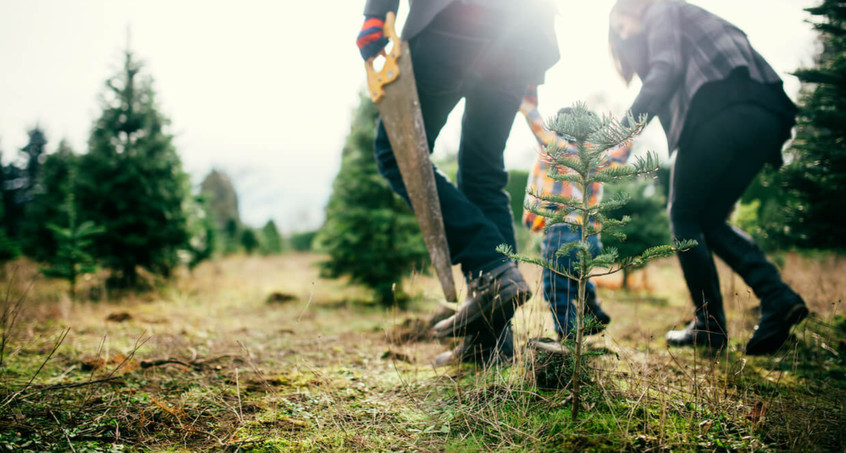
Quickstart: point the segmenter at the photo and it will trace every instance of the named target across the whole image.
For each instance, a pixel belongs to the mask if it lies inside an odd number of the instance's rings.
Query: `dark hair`
[[[650,4],[669,0],[617,0],[609,15],[609,49],[617,71],[626,83],[628,85],[633,78],[635,71],[631,64],[628,63],[620,57],[617,45],[622,39],[613,29],[610,24],[610,17],[616,13],[640,19],[645,8]],[[677,0],[682,2],[685,0]]]

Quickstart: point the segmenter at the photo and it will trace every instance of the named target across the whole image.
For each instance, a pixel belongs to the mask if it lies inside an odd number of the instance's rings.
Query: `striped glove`
[[[376,16],[366,16],[363,26],[357,38],[356,43],[364,60],[368,60],[377,56],[382,49],[386,46],[389,41],[388,38],[383,35],[384,19]]]

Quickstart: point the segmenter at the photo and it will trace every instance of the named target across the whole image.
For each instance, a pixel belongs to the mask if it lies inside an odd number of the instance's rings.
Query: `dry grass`
[[[399,341],[390,328],[412,318],[424,317],[437,306],[438,284],[431,276],[413,275],[404,287],[418,298],[407,313],[371,305],[367,291],[318,278],[314,255],[302,254],[271,258],[237,257],[201,265],[193,274],[180,275],[174,284],[143,294],[104,294],[96,278],[84,283],[81,293],[94,295],[97,300],[69,301],[61,283],[39,279],[32,263],[17,262],[17,276],[8,286],[12,300],[35,281],[9,340],[0,393],[0,445],[14,449],[107,451],[123,446],[144,450],[317,451],[567,450],[697,450],[844,449],[846,391],[841,299],[846,292],[846,263],[839,257],[786,255],[783,277],[805,297],[815,315],[804,323],[785,351],[773,357],[749,358],[740,353],[755,324],[757,301],[744,285],[721,266],[732,340],[728,349],[718,356],[666,348],[662,338],[667,329],[681,326],[690,313],[681,274],[673,260],[658,263],[649,269],[653,292],[625,293],[601,288],[600,295],[613,320],[605,334],[589,339],[592,357],[586,413],[577,424],[569,421],[568,390],[538,387],[538,372],[567,374],[567,363],[551,363],[522,350],[515,367],[482,371],[468,367],[434,370],[430,360],[447,346],[431,341]],[[537,290],[536,295],[514,318],[517,342],[552,333],[552,319]],[[49,361],[44,362],[65,328],[71,329]],[[523,268],[530,281],[539,282],[538,270]],[[8,265],[3,274],[8,283],[14,270]],[[279,297],[267,302],[273,292],[292,297]],[[41,364],[43,370],[25,387]]]

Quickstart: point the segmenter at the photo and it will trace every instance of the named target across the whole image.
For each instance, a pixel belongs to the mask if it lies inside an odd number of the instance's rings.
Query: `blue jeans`
[[[453,10],[447,10],[409,42],[423,121],[430,151],[448,116],[462,98],[466,101],[458,153],[458,168],[456,186],[435,168],[435,179],[452,263],[461,265],[463,273],[468,277],[491,269],[504,262],[505,258],[495,250],[501,244],[507,244],[517,251],[509,195],[504,190],[508,180],[503,154],[510,131],[528,82],[514,74],[506,65],[501,68],[478,64],[498,32],[488,24],[474,22],[474,17],[453,17]],[[386,178],[391,188],[408,202],[408,195],[386,132],[380,121],[375,142],[375,154],[380,174]]]
[[[542,273],[544,299],[549,303],[555,325],[556,332],[563,337],[575,328],[576,318],[576,301],[578,297],[578,281],[563,276],[545,268]],[[581,241],[581,229],[573,233],[568,225],[558,224],[549,228],[542,244],[542,254],[543,258],[552,262],[559,268],[568,269],[571,274],[575,273],[574,268],[577,262],[577,258],[575,250],[564,256],[555,256],[558,249],[566,243]],[[600,251],[602,246],[598,236],[593,236],[588,239],[591,253],[595,256]],[[588,281],[586,288],[586,297],[595,297],[596,288],[593,282]]]

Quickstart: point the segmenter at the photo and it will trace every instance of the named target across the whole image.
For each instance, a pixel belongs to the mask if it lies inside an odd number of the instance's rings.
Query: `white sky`
[[[362,22],[363,0],[294,1],[284,0],[195,1],[191,0],[0,0],[0,148],[7,163],[26,142],[26,130],[38,123],[46,130],[51,152],[62,138],[67,138],[77,152],[84,152],[91,125],[99,114],[98,99],[105,82],[120,66],[130,27],[132,49],[146,64],[146,71],[153,76],[161,110],[172,120],[172,131],[186,170],[198,184],[213,166],[231,175],[239,193],[243,220],[257,227],[273,217],[284,232],[319,227],[359,92],[364,86],[364,71],[354,41]],[[539,89],[540,111],[549,114],[580,99],[603,111],[623,112],[637,94],[637,82],[627,89],[614,71],[607,50],[607,14],[614,0],[551,0],[558,5],[557,32],[563,60],[547,73],[547,83]],[[818,3],[812,0],[692,0],[746,30],[753,44],[784,78],[788,94],[795,98],[799,83],[787,72],[811,64],[816,40],[802,8]],[[517,118],[505,153],[508,168],[530,168],[537,147],[522,118]],[[457,148],[461,107],[453,113],[435,148],[435,158]],[[653,149],[666,153],[659,128],[653,128],[643,140]]]

